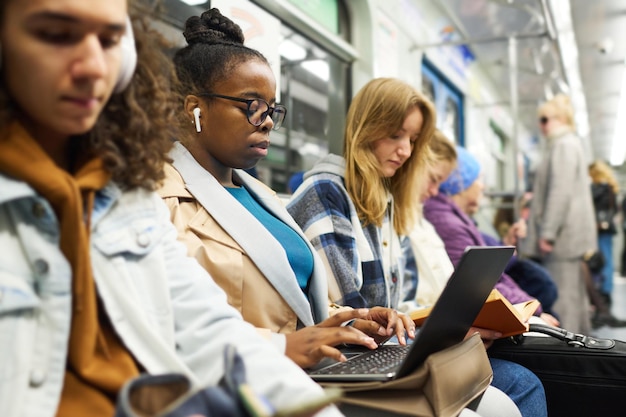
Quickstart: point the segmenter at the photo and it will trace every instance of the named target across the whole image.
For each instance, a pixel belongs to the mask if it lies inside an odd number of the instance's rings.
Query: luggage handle
[[[613,348],[615,345],[615,341],[611,339],[597,338],[580,334],[573,333],[562,328],[536,323],[531,323],[529,326],[529,332],[536,332],[548,335],[567,342],[568,345],[576,347],[582,347],[590,349],[607,350]]]

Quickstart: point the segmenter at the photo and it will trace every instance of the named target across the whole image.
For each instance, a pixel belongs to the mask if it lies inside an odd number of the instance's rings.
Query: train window
[[[464,145],[463,110],[463,98],[459,90],[428,60],[424,58],[422,66],[422,84],[424,93],[431,96],[436,108],[437,114],[437,127],[449,138],[459,145]]]
[[[455,143],[460,143],[459,132],[460,131],[459,126],[459,109],[458,102],[451,97],[447,97],[445,101],[445,110],[443,113],[443,119],[440,127],[443,133],[448,137],[454,139]]]
[[[329,140],[341,141],[348,96],[347,92],[335,86],[348,86],[349,63],[341,59],[283,21],[281,25],[281,41],[279,46],[281,75],[280,86],[280,101],[288,110],[283,126],[277,131],[273,132],[268,157],[257,164],[257,172],[260,179],[279,193],[290,192],[287,188],[288,180],[294,173],[310,169],[314,163],[330,151]],[[336,17],[336,24],[326,22],[325,26],[332,25],[329,29],[343,39],[348,40],[349,29],[347,11],[342,1],[327,1],[326,7],[337,9],[330,15]],[[306,10],[306,2],[289,0],[315,18],[315,10]]]
[[[279,48],[281,60],[281,101],[288,109],[286,118],[280,130],[272,133],[272,139],[268,157],[256,165],[261,179],[277,191],[285,191],[288,180],[293,173],[310,168],[316,160],[328,153],[328,144],[327,133],[329,106],[329,94],[331,78],[331,62],[334,58],[309,40],[283,24],[281,31],[283,39]]]

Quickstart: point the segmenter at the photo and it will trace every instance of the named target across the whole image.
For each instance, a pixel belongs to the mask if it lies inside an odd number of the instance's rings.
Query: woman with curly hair
[[[0,282],[0,416],[112,416],[121,386],[141,373],[158,374],[173,372],[185,374],[195,389],[208,384],[215,385],[223,375],[222,356],[226,345],[234,345],[245,363],[249,385],[276,407],[294,406],[322,396],[321,390],[295,365],[262,339],[226,301],[226,296],[178,242],[165,205],[153,190],[160,180],[173,133],[174,98],[168,88],[172,73],[155,32],[146,24],[140,26],[134,43],[130,21],[127,0],[3,0],[0,4],[1,77],[0,166]],[[327,415],[340,415],[335,408],[327,408]]]

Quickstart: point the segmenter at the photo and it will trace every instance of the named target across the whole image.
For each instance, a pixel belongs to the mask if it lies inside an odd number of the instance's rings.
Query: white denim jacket
[[[115,329],[133,355],[149,373],[184,372],[198,385],[215,384],[222,375],[222,351],[226,343],[233,343],[244,358],[249,384],[280,408],[321,395],[321,390],[304,372],[257,334],[253,327],[243,321],[237,311],[229,306],[223,292],[194,260],[186,256],[186,249],[176,241],[176,231],[170,223],[168,210],[157,195],[144,191],[123,192],[112,183],[97,194],[91,226],[91,258],[97,289]],[[64,376],[71,316],[71,269],[58,247],[59,233],[56,217],[48,202],[22,182],[0,175],[0,416],[23,417],[52,417],[56,414]],[[330,406],[321,415],[341,415],[336,408]]]

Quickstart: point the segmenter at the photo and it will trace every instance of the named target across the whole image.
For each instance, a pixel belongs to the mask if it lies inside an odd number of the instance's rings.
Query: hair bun
[[[243,44],[245,39],[242,31],[240,27],[227,17],[223,16],[217,8],[213,8],[204,12],[199,16],[193,16],[186,20],[184,33],[183,34],[188,44],[191,45],[197,43],[230,43]]]

